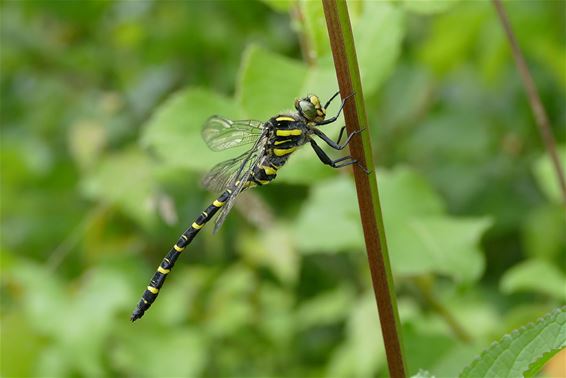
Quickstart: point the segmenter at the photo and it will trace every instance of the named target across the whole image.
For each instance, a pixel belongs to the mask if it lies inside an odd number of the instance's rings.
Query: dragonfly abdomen
[[[183,251],[192,241],[198,233],[226,202],[232,194],[232,190],[227,189],[202,212],[185,232],[183,232],[176,243],[170,250],[157,269],[147,288],[144,292],[138,304],[131,316],[132,322],[142,317],[158,296],[159,292],[172,268],[174,267],[175,263]]]

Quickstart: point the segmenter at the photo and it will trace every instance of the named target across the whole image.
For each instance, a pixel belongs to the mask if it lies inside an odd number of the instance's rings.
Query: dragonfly
[[[241,146],[252,145],[247,151],[236,157],[220,163],[213,167],[203,180],[203,185],[208,189],[220,194],[194,221],[182,234],[163,259],[144,292],[130,318],[132,322],[142,317],[156,299],[167,277],[181,254],[205,225],[219,212],[214,228],[214,233],[220,228],[241,192],[254,187],[267,185],[276,178],[278,170],[282,168],[297,149],[308,143],[314,151],[323,164],[336,168],[357,164],[366,171],[352,156],[348,155],[334,160],[320,147],[315,138],[319,138],[335,150],[343,150],[354,136],[363,130],[351,132],[341,144],[346,126],[341,127],[337,141],[333,140],[318,128],[333,123],[338,119],[346,102],[354,93],[344,98],[336,115],[326,119],[326,110],[340,92],[336,92],[322,107],[319,97],[311,94],[295,100],[294,111],[275,115],[265,122],[254,120],[230,120],[217,115],[211,116],[205,123],[202,130],[202,136],[208,147],[214,151],[220,151]]]

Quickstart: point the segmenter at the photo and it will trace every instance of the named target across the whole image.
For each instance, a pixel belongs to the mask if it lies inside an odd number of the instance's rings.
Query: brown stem
[[[562,195],[563,203],[566,204],[566,181],[563,168],[556,150],[556,144],[550,126],[547,114],[541,100],[536,86],[528,68],[521,50],[516,39],[504,8],[500,0],[492,0],[504,30],[508,38],[516,65],[526,91],[533,114],[543,141],[549,154],[558,180]]]
[[[342,98],[355,93],[355,96],[348,100],[344,109],[344,116],[349,133],[366,130],[353,139],[349,145],[351,154],[358,162],[360,166],[354,166],[354,175],[363,230],[374,292],[377,304],[390,375],[395,378],[406,377],[398,314],[393,280],[390,267],[382,215],[379,200],[376,178],[362,88],[352,32],[346,2],[342,0],[322,0],[338,82]]]

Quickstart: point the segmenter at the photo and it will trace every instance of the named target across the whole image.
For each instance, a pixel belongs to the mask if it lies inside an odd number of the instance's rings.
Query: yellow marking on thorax
[[[274,154],[277,156],[283,156],[289,154],[293,152],[298,148],[296,147],[291,147],[293,148],[285,149],[273,149]]]
[[[285,137],[286,136],[298,136],[302,134],[302,130],[298,129],[291,129],[289,130],[276,130],[276,135]]]
[[[155,294],[157,294],[159,291],[160,290],[151,286],[148,286],[147,289],[148,290],[152,293]]]
[[[214,199],[213,206],[214,206],[219,208],[223,206],[225,203],[226,202],[215,200]]]
[[[195,222],[193,222],[193,224],[191,226],[192,228],[197,229],[201,229],[204,225],[205,224],[200,225]]]
[[[158,272],[164,274],[168,274],[170,271],[170,269],[164,269],[163,267],[159,266],[157,269]]]
[[[179,252],[183,251],[186,248],[184,247],[180,247],[176,244],[175,243],[174,248],[175,250]]]
[[[281,116],[276,118],[276,121],[280,122],[285,121],[294,122],[295,120],[294,118],[286,116]]]
[[[274,145],[278,145],[283,144],[288,142],[292,142],[293,141],[289,139],[285,139],[287,140],[275,141]]]

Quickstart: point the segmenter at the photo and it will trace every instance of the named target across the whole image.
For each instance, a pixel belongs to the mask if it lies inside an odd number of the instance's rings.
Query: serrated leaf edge
[[[487,355],[504,340],[508,338],[512,338],[514,335],[522,333],[534,327],[540,323],[547,321],[551,318],[556,317],[561,313],[566,313],[566,306],[562,306],[539,318],[535,321],[529,323],[521,327],[514,330],[510,333],[506,334],[496,341],[492,342],[490,346],[486,350],[482,351],[480,355],[473,359],[471,363],[463,369],[461,373],[457,376],[462,377],[466,374],[481,360]],[[530,367],[536,360],[529,365]],[[564,347],[564,342],[561,346]],[[544,352],[547,353],[548,351]]]
[[[533,366],[542,358],[546,355],[550,353],[551,357],[559,352],[563,349],[564,349],[565,345],[559,346],[561,347],[551,349],[551,350],[544,352],[536,358],[534,360],[527,368],[523,373],[524,378],[525,377],[532,377],[535,375],[525,375],[525,373],[530,371]]]

